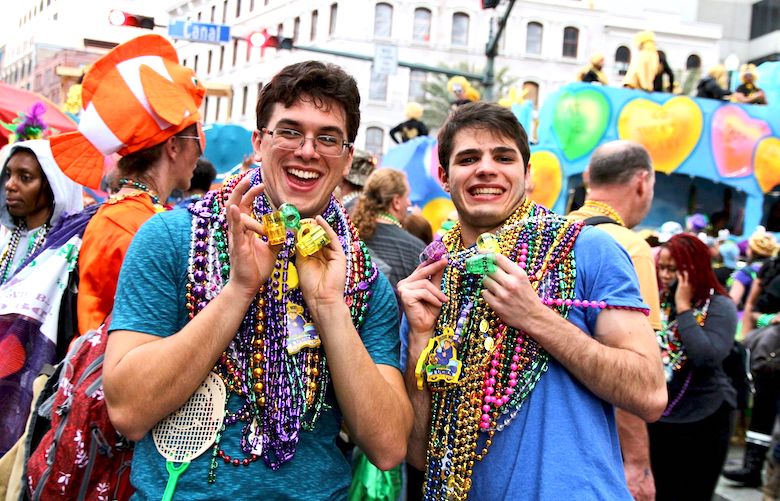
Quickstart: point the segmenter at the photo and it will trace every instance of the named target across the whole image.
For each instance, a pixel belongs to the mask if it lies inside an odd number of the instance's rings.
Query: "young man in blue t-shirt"
[[[426,470],[425,499],[631,499],[622,468],[613,405],[626,409],[651,422],[659,418],[668,398],[657,346],[627,253],[610,236],[595,228],[568,221],[527,199],[525,190],[530,154],[526,134],[510,111],[490,103],[472,103],[459,107],[439,132],[440,179],[458,210],[459,224],[442,239],[449,252],[447,259],[421,265],[410,277],[399,283],[398,290],[409,325],[406,385],[416,414],[409,445],[408,462]],[[459,380],[426,379],[426,360],[440,343],[454,342],[462,367]],[[483,233],[493,233],[501,251],[489,256],[474,246]],[[486,274],[478,274],[480,259]]]
[[[412,422],[412,411],[398,366],[397,304],[388,281],[375,269],[345,211],[331,194],[350,167],[359,121],[359,95],[355,80],[337,66],[310,61],[284,67],[262,90],[257,107],[257,130],[253,133],[254,159],[263,166],[209,194],[186,209],[156,215],[137,233],[122,267],[104,366],[105,396],[112,421],[118,430],[137,441],[131,479],[140,499],[161,498],[167,482],[166,460],[157,449],[152,431],[156,424],[184,405],[212,371],[223,381],[227,400],[219,432],[206,453],[194,459],[179,479],[175,497],[182,499],[345,499],[351,481],[349,466],[334,442],[343,421],[354,441],[377,467],[388,470],[402,461]],[[283,244],[270,245],[263,217],[289,203],[299,211],[305,231],[287,231]],[[311,255],[300,248],[321,230],[331,241]],[[308,336],[300,343],[300,324]]]

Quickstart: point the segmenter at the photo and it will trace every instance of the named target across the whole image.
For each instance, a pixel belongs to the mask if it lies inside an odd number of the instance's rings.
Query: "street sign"
[[[375,53],[373,63],[372,71],[374,74],[385,75],[393,75],[396,73],[398,65],[398,51],[396,46],[390,45],[377,44],[375,47]]]
[[[168,34],[171,38],[187,40],[196,42],[211,43],[217,44],[230,42],[231,38],[229,25],[225,25],[178,20],[168,25]]]

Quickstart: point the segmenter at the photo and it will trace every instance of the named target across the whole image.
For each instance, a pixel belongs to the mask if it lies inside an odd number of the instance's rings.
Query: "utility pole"
[[[486,46],[486,60],[485,72],[482,78],[484,93],[483,97],[485,101],[494,101],[494,91],[495,79],[494,70],[495,58],[498,52],[498,43],[503,33],[504,29],[516,0],[509,0],[507,8],[503,15],[499,20],[494,34],[492,25],[491,24],[490,37]]]

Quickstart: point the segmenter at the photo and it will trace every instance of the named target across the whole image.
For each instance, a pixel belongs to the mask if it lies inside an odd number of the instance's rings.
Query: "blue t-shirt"
[[[626,484],[615,420],[614,407],[596,396],[571,375],[561,364],[551,357],[546,371],[511,423],[493,436],[493,443],[484,459],[474,464],[470,499],[480,500],[505,499],[542,500],[574,499],[601,500],[632,500]],[[574,245],[576,268],[575,298],[603,300],[612,306],[647,308],[641,299],[636,275],[628,254],[612,237],[597,228],[584,227]],[[587,333],[594,334],[599,309],[578,307],[570,310],[568,320]],[[481,433],[477,451],[483,447],[486,434]]]
[[[212,449],[195,459],[179,479],[175,499],[346,499],[351,479],[350,466],[334,442],[342,421],[335,399],[331,399],[332,409],[323,412],[313,432],[301,431],[295,457],[276,471],[272,471],[261,459],[246,466],[235,466],[219,461],[214,485],[207,482]],[[191,216],[187,210],[178,210],[154,216],[137,233],[124,260],[118,283],[111,330],[130,330],[164,337],[176,333],[186,324],[185,294],[188,254],[190,244]],[[396,300],[388,281],[382,274],[372,286],[367,318],[359,334],[374,363],[399,367],[398,313]],[[137,443],[133,459],[131,480],[137,491],[134,499],[161,499],[168,477],[165,459],[159,454],[150,433]],[[241,426],[232,424],[223,434],[220,446],[232,457],[244,458],[239,446]],[[238,399],[234,398],[228,403],[233,410]],[[365,394],[357,398],[371,398]]]

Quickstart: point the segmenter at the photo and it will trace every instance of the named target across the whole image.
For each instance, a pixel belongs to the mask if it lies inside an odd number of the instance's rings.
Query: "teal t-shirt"
[[[335,444],[342,419],[331,387],[327,403],[333,407],[323,412],[313,432],[301,431],[295,457],[276,471],[272,471],[261,459],[246,466],[235,466],[219,461],[214,485],[207,482],[213,448],[195,459],[179,479],[174,499],[187,500],[228,499],[318,500],[346,498],[351,478],[350,466]],[[185,303],[188,255],[190,246],[191,215],[186,209],[155,215],[138,231],[129,248],[120,273],[110,330],[130,330],[164,337],[178,332],[187,322]],[[388,281],[382,274],[372,285],[367,318],[359,333],[366,348],[375,363],[399,368],[398,312],[396,300]],[[137,490],[134,499],[161,499],[168,479],[165,459],[159,454],[150,433],[137,443],[133,459],[131,481]],[[239,445],[241,425],[231,425],[223,434],[220,446],[229,456],[244,458]],[[229,403],[231,410],[238,404],[234,397]],[[358,395],[357,398],[370,398],[370,395]]]

